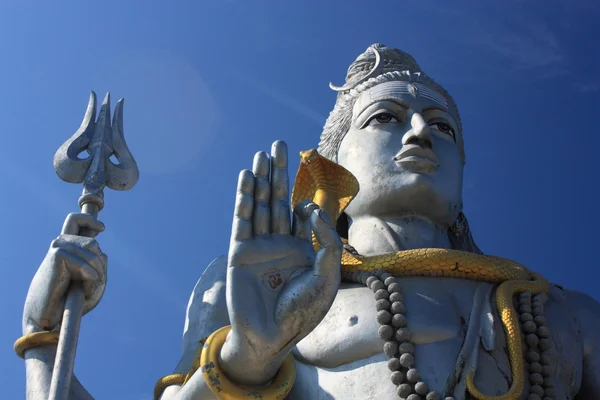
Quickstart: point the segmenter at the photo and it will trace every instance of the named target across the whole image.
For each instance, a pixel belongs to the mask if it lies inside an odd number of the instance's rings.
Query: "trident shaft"
[[[115,190],[129,190],[137,183],[139,175],[138,167],[126,144],[123,134],[123,99],[119,100],[116,106],[112,124],[110,118],[110,94],[106,95],[96,120],[96,95],[92,91],[82,124],[75,134],[60,147],[54,156],[54,167],[58,176],[66,182],[75,183],[83,183],[83,192],[79,200],[81,212],[97,217],[99,212],[104,206],[104,195],[103,191],[106,186]],[[84,301],[84,292],[80,282],[74,281],[70,286],[65,304],[55,362],[50,389],[49,400],[68,400]],[[92,237],[99,233],[88,229],[81,229],[78,235]],[[119,163],[114,163],[111,159],[113,155]],[[80,155],[88,153],[86,157],[80,158]]]

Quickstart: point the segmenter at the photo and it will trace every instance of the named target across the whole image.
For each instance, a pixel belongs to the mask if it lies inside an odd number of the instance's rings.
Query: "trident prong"
[[[84,183],[84,194],[102,197],[104,185],[114,190],[127,190],[132,188],[137,182],[139,175],[137,165],[126,144],[123,133],[123,99],[119,100],[116,106],[112,124],[110,122],[110,93],[107,94],[100,109],[97,121],[95,121],[96,109],[96,93],[91,92],[87,109],[80,127],[71,138],[64,143],[57,151],[54,158],[54,167],[59,177],[68,183]],[[86,151],[90,156],[83,158],[79,158],[79,154]],[[114,163],[109,158],[114,155],[117,159],[119,164]]]
[[[83,192],[79,200],[80,211],[97,217],[99,212],[104,206],[104,191],[105,186],[115,190],[129,190],[138,182],[139,174],[137,165],[126,144],[123,133],[123,99],[119,100],[116,106],[112,124],[110,118],[110,94],[107,93],[96,119],[96,95],[92,90],[84,118],[79,129],[57,151],[54,158],[54,167],[58,176],[66,182],[75,183],[83,183]],[[80,282],[74,280],[70,286],[65,304],[53,374],[50,389],[49,400],[68,400],[84,300],[83,288]],[[93,237],[99,232],[81,228],[79,235]],[[110,158],[112,155],[118,160],[118,164],[113,163]],[[87,153],[87,157],[79,158],[81,153]]]

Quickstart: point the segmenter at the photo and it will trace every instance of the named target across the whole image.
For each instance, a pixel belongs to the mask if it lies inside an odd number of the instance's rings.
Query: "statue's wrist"
[[[45,329],[40,326],[36,323],[30,320],[25,322],[24,322],[22,326],[22,336],[26,336],[31,334],[35,334],[41,332],[45,332],[49,331],[49,329]],[[59,329],[54,329],[57,330]]]
[[[274,357],[267,357],[267,349],[262,350],[255,348],[251,349],[247,342],[237,339],[233,331],[229,331],[227,340],[221,348],[218,359],[219,365],[226,375],[233,381],[242,385],[260,387],[268,385],[280,368],[287,354],[278,354]]]
[[[227,326],[219,329],[207,338],[202,350],[199,363],[202,367],[202,374],[205,381],[214,394],[228,394],[223,398],[240,399],[246,398],[249,389],[260,393],[263,399],[280,399],[285,397],[291,389],[295,379],[295,363],[291,354],[287,350],[282,363],[277,356],[273,363],[265,362],[263,358],[248,356],[249,353],[237,352],[235,345],[235,336],[228,337],[231,327]],[[224,370],[223,366],[229,367],[229,371]],[[274,368],[275,372],[269,372]],[[221,356],[222,349],[224,358]]]

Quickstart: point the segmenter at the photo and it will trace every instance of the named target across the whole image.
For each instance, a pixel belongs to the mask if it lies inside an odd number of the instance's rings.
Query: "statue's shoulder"
[[[222,327],[230,324],[228,315],[225,295],[226,291],[227,256],[220,256],[213,260],[205,270],[193,289],[188,303],[185,321],[182,347],[183,355],[177,369],[188,370],[200,345],[199,341]]]
[[[225,293],[226,286],[227,264],[227,256],[220,256],[215,259],[209,264],[196,284],[191,294],[188,304],[186,316],[185,336],[187,331],[192,330],[197,333],[200,333],[199,327],[204,327],[203,332],[206,331],[206,336],[223,326],[222,322],[228,322]],[[201,338],[195,338],[196,341]]]
[[[573,290],[566,289],[554,284],[553,287],[561,291],[565,301],[579,317],[581,319],[585,319],[589,318],[600,321],[600,303],[591,296],[585,293]]]
[[[577,326],[584,341],[591,339],[597,340],[597,332],[600,331],[600,303],[591,296],[585,293],[573,290],[566,289],[559,285],[551,285],[551,289],[549,295],[550,300],[556,302],[562,302],[564,313],[563,315],[573,319]]]
[[[225,284],[227,272],[227,256],[223,255],[216,258],[208,265],[197,282],[192,293],[190,300],[190,304],[197,295],[201,295],[206,291],[216,292],[221,286]]]

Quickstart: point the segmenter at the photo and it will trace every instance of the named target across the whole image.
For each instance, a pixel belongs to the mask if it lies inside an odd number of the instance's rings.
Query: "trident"
[[[57,174],[62,180],[72,183],[83,183],[83,192],[79,200],[80,211],[96,217],[104,205],[104,191],[105,186],[115,190],[129,190],[137,183],[139,175],[138,167],[126,144],[123,134],[123,99],[118,100],[111,125],[110,116],[110,93],[106,95],[96,121],[96,94],[91,92],[87,109],[80,128],[57,151],[54,158],[54,167]],[[64,308],[55,362],[50,389],[49,400],[68,400],[84,301],[84,294],[81,282],[73,281],[70,285]],[[82,228],[78,234],[82,236],[95,237],[98,232]],[[78,158],[82,152],[87,152],[87,158]],[[114,163],[111,159],[113,155],[119,163]]]

